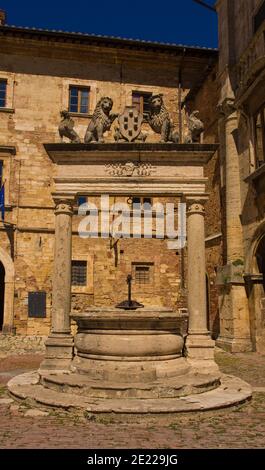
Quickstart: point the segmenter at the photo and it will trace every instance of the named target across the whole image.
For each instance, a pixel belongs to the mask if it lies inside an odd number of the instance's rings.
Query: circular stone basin
[[[185,332],[187,319],[179,316],[171,310],[163,308],[146,308],[132,311],[113,308],[92,308],[85,312],[71,315],[78,327],[78,331],[75,337],[75,345],[77,353],[73,363],[79,373],[84,373],[92,377],[113,380],[126,380],[130,379],[149,380],[159,377],[177,375],[187,369],[187,364],[183,362],[182,353],[184,345],[184,340],[183,336]]]

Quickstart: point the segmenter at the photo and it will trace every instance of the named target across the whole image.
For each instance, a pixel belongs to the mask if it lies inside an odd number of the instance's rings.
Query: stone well
[[[205,364],[191,361],[186,357],[185,344],[187,332],[187,317],[181,317],[171,310],[164,308],[146,308],[135,311],[121,310],[113,308],[98,308],[94,307],[80,314],[71,315],[79,327],[74,339],[75,353],[68,373],[40,368],[38,372],[25,374],[14,378],[9,383],[9,391],[18,398],[34,400],[37,404],[67,409],[79,409],[95,413],[131,413],[135,414],[197,411],[218,408],[243,402],[251,396],[251,388],[241,380],[222,375],[212,360]]]
[[[144,383],[164,377],[173,377],[188,372],[189,366],[182,359],[184,344],[184,337],[185,319],[180,318],[171,310],[164,308],[146,308],[134,311],[111,308],[95,308],[81,314],[72,316],[78,326],[78,331],[75,337],[76,356],[73,361],[73,366],[79,374],[84,374],[90,378],[115,382],[130,382],[135,381]]]
[[[165,413],[208,410],[241,403],[251,397],[251,387],[237,378],[222,375],[214,359],[214,345],[207,327],[207,310],[205,276],[205,204],[208,199],[204,166],[212,157],[217,149],[217,145],[162,143],[158,144],[118,143],[94,144],[45,144],[45,148],[54,165],[55,243],[52,306],[52,325],[50,334],[46,342],[46,355],[39,371],[18,376],[9,382],[9,391],[16,397],[43,405],[69,409],[80,409],[95,413]],[[177,313],[165,308],[145,308],[138,311],[125,311],[110,307],[99,308],[91,307],[81,314],[71,315],[71,302],[72,219],[75,201],[78,194],[90,196],[104,194],[112,196],[127,195],[158,197],[180,197],[187,205],[187,288],[188,327]],[[71,317],[77,322],[78,331],[74,339],[71,333]],[[122,172],[116,171],[118,165]]]

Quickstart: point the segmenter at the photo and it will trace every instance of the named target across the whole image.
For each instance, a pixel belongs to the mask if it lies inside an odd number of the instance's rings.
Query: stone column
[[[52,311],[51,332],[46,342],[46,355],[45,359],[41,365],[40,370],[64,370],[68,371],[73,357],[73,338],[71,334],[70,321],[71,297],[71,281],[72,237],[72,221],[73,209],[72,205],[73,201],[68,199],[56,201],[55,216],[55,242],[52,297]]]
[[[243,275],[244,267],[244,258],[242,226],[240,216],[242,211],[240,178],[239,157],[237,147],[238,119],[236,110],[233,98],[225,98],[219,106],[225,132],[223,155],[225,170],[225,195],[226,203],[225,207],[226,213],[226,265],[219,270],[218,277],[218,282],[220,286],[219,306],[220,312],[220,335],[217,341],[217,345],[232,352],[237,352],[252,351],[252,346],[250,336],[250,324],[248,303],[243,276],[239,277],[240,271]],[[223,278],[223,285],[221,281]]]
[[[12,334],[14,330],[13,324],[14,322],[13,316],[14,312],[14,280],[6,280],[5,283],[4,304],[4,323],[2,329],[2,333],[5,334]]]
[[[188,360],[195,366],[201,367],[206,364],[205,360],[207,360],[207,367],[211,367],[217,370],[214,360],[214,341],[211,340],[209,332],[207,328],[207,310],[206,287],[205,242],[205,210],[204,205],[207,200],[207,196],[187,198],[187,226],[188,248],[188,298],[189,326],[186,344]]]

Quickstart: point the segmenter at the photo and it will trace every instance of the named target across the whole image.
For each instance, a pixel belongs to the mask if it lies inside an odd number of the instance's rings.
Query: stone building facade
[[[126,105],[134,105],[144,112],[148,111],[148,99],[151,94],[163,94],[164,102],[180,135],[180,142],[184,142],[187,132],[188,112],[198,108],[205,125],[203,143],[218,143],[218,121],[215,111],[219,95],[217,75],[217,50],[149,43],[77,34],[26,29],[7,26],[1,12],[0,37],[1,44],[0,61],[0,155],[2,184],[5,181],[5,220],[0,223],[0,277],[1,293],[0,328],[3,332],[30,335],[48,335],[50,327],[52,296],[52,274],[54,254],[54,202],[52,198],[52,173],[53,165],[42,144],[60,142],[58,131],[61,110],[68,109],[74,121],[76,130],[82,141],[96,104],[101,97],[109,96],[114,100],[113,112],[121,113]],[[186,250],[168,249],[168,240],[144,239],[81,239],[78,234],[79,218],[76,207],[73,220],[72,287],[72,311],[83,311],[88,305],[113,306],[126,297],[126,275],[133,274],[133,297],[148,306],[166,306],[176,310],[187,308],[186,295]],[[219,157],[217,153],[207,165],[206,172],[208,179],[210,199],[206,206],[207,230],[206,234],[208,303],[208,326],[215,338],[218,334],[218,298],[215,283],[216,271],[222,260],[222,243],[220,213]],[[143,128],[149,142],[158,142],[159,138],[145,121]],[[115,125],[105,135],[106,142],[113,142]],[[129,196],[119,196],[110,202],[126,202]],[[151,202],[163,202],[170,200],[160,197]],[[89,201],[97,204],[99,198],[95,196]],[[80,193],[79,203],[85,201]],[[171,202],[179,202],[174,197]]]
[[[219,303],[220,307],[220,335],[217,345],[234,352],[257,350],[264,353],[265,345],[265,331],[264,256],[265,215],[264,210],[264,186],[265,129],[264,125],[265,109],[265,2],[260,0],[219,0],[216,5],[219,19],[219,44],[220,48],[219,65],[219,78],[221,89],[219,105],[220,167],[224,222],[224,266],[219,272],[217,281],[220,291]]]

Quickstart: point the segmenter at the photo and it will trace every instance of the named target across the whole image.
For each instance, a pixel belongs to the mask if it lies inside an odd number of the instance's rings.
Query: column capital
[[[192,196],[186,198],[187,210],[187,214],[188,216],[192,214],[200,214],[205,215],[205,205],[208,200],[208,198],[207,196],[203,197],[198,197]]]
[[[72,215],[73,214],[73,210],[74,200],[70,199],[54,199],[55,205],[55,215],[64,214]]]
[[[227,97],[222,101],[220,101],[217,107],[218,110],[221,116],[227,119],[228,118],[235,113],[236,113],[237,109],[235,104],[235,100],[236,99]]]

